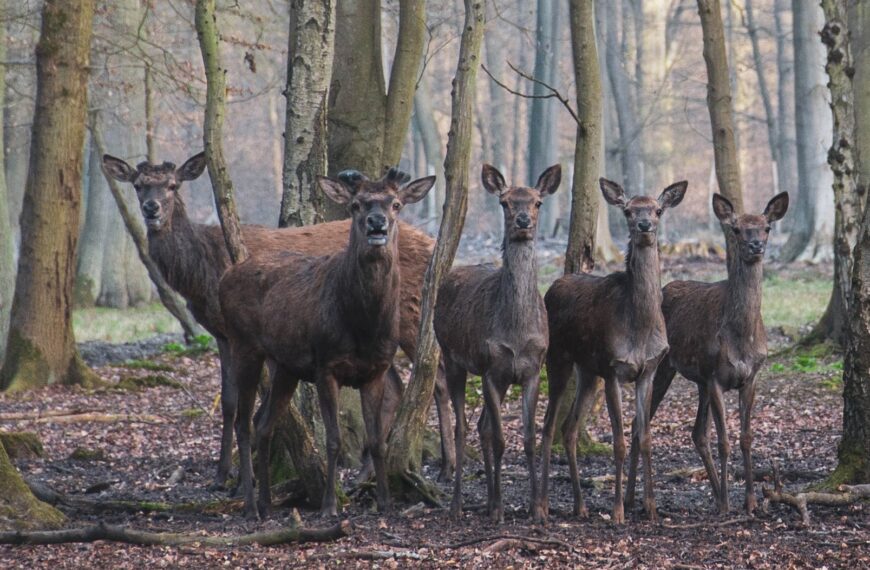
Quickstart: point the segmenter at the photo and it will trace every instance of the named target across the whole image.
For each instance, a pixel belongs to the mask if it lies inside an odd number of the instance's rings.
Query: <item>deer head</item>
[[[149,232],[169,231],[176,200],[180,200],[178,193],[182,182],[197,179],[203,172],[206,165],[204,152],[191,157],[179,169],[172,163],[152,164],[148,162],[141,162],[134,168],[121,159],[108,155],[103,155],[102,166],[105,173],[118,181],[132,183],[136,191],[142,215]]]
[[[631,245],[637,247],[646,247],[655,245],[659,221],[665,210],[677,206],[682,200],[688,185],[687,181],[681,181],[668,186],[657,199],[646,196],[637,196],[627,199],[623,188],[615,182],[602,178],[599,181],[604,198],[609,204],[622,208],[629,229]]]
[[[347,204],[352,218],[351,231],[351,243],[365,243],[371,248],[381,248],[389,243],[395,243],[397,232],[396,218],[404,205],[420,201],[434,185],[435,177],[431,176],[409,182],[410,176],[395,168],[391,168],[381,180],[373,181],[360,172],[353,170],[342,171],[336,178],[322,177],[317,178],[319,186],[330,199],[341,204]]]
[[[789,197],[787,192],[782,192],[771,199],[761,215],[744,214],[736,216],[732,203],[725,197],[717,193],[713,195],[712,203],[714,212],[727,231],[731,231],[737,243],[740,257],[747,264],[757,263],[762,260],[766,249],[766,245],[771,229],[771,224],[781,219],[787,211],[789,203]]]
[[[534,188],[507,186],[502,174],[494,167],[488,164],[483,164],[481,176],[483,185],[488,192],[497,196],[503,209],[504,217],[505,239],[509,241],[526,241],[535,239],[538,217],[543,198],[552,194],[558,189],[561,178],[561,166],[557,164],[550,167],[541,174]]]

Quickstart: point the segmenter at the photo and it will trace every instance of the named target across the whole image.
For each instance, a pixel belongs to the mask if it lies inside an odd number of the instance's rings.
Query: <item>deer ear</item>
[[[415,203],[423,199],[434,185],[436,180],[436,176],[430,176],[418,179],[411,182],[402,187],[399,191],[399,199],[405,204]]]
[[[489,164],[484,164],[482,167],[481,178],[483,186],[488,192],[497,196],[501,195],[506,190],[507,186],[503,176],[495,167]]]
[[[602,193],[606,201],[610,204],[616,206],[624,206],[626,202],[624,189],[617,183],[604,178],[600,178],[599,182]]]
[[[536,189],[538,190],[542,197],[553,194],[559,187],[561,180],[561,164],[556,164],[546,169],[540,176],[536,184]]]
[[[670,185],[662,192],[658,199],[660,206],[664,209],[676,207],[682,201],[688,186],[688,181],[681,181]]]
[[[730,224],[734,222],[735,215],[732,203],[726,198],[720,194],[714,193],[712,200],[713,211],[720,222]]]
[[[194,180],[201,176],[206,166],[206,157],[205,152],[201,152],[191,157],[180,167],[176,171],[177,178],[182,181],[189,181]]]
[[[139,172],[123,160],[107,154],[102,157],[102,167],[105,174],[121,182],[133,182]]]
[[[317,181],[320,188],[330,199],[339,204],[345,204],[350,202],[353,197],[353,192],[348,184],[341,181],[326,177],[318,176]]]
[[[783,218],[788,209],[789,203],[789,196],[787,192],[782,192],[769,201],[765,209],[763,214],[769,222],[775,222]]]

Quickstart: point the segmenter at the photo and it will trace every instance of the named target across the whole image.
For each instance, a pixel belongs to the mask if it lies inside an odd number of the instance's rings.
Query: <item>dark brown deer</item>
[[[535,431],[535,410],[538,397],[541,367],[548,343],[546,312],[539,290],[535,243],[538,214],[543,199],[557,190],[561,177],[561,166],[549,167],[540,177],[535,188],[507,186],[501,172],[489,165],[483,165],[482,180],[485,190],[499,197],[504,215],[503,265],[499,269],[483,265],[460,267],[452,270],[439,289],[434,316],[434,328],[443,353],[448,387],[454,407],[455,418],[456,470],[450,516],[459,518],[462,507],[462,473],[464,458],[466,420],[465,411],[465,389],[468,372],[482,376],[484,405],[478,425],[486,472],[489,516],[496,522],[502,522],[504,517],[501,493],[501,463],[505,445],[499,408],[510,385],[522,385],[524,448],[528,465],[532,505],[536,504]]]
[[[169,162],[160,164],[140,163],[135,169],[120,159],[107,155],[103,157],[103,167],[109,176],[134,185],[147,231],[150,254],[160,268],[168,283],[185,298],[194,317],[216,339],[221,365],[221,393],[223,424],[220,457],[216,480],[217,486],[223,486],[230,471],[234,424],[237,402],[236,389],[228,381],[230,355],[218,295],[219,278],[231,264],[220,227],[193,223],[189,218],[179,191],[183,182],[197,179],[205,170],[205,155],[200,153],[188,159],[180,168]],[[399,262],[403,270],[401,305],[400,346],[407,355],[415,354],[420,316],[420,303],[423,277],[434,246],[432,237],[400,221]],[[298,228],[275,229],[249,225],[243,226],[243,240],[253,254],[269,251],[293,251],[309,255],[322,255],[337,252],[346,247],[350,221],[345,220]],[[444,375],[439,375],[435,392],[442,437],[442,478],[448,476],[453,470],[453,446]],[[389,425],[399,403],[402,386],[392,367],[385,393],[386,420]]]
[[[405,204],[420,201],[434,184],[435,177],[422,178],[406,185],[407,175],[392,168],[383,179],[373,182],[359,174],[351,179],[318,178],[321,189],[335,202],[347,204],[352,215],[348,245],[343,251],[328,256],[310,257],[280,252],[268,252],[228,269],[220,281],[220,299],[232,356],[229,376],[239,390],[239,417],[238,438],[241,484],[248,518],[267,513],[270,506],[269,449],[275,422],[286,407],[300,380],[314,381],[326,430],[327,448],[327,484],[321,507],[323,515],[337,515],[335,491],[337,463],[341,442],[338,413],[339,388],[346,386],[360,390],[366,433],[366,448],[372,457],[375,471],[377,504],[381,513],[388,508],[389,496],[384,461],[385,447],[381,408],[385,376],[398,347],[399,327],[400,274],[397,215]],[[251,465],[250,427],[253,407],[264,359],[274,361],[273,384],[257,426],[259,504],[255,504]]]
[[[579,373],[577,391],[570,414],[563,423],[562,432],[570,470],[574,499],[574,515],[586,516],[586,509],[580,488],[576,454],[579,414],[593,395],[597,376],[604,379],[606,400],[612,428],[616,476],[612,521],[618,524],[624,522],[622,487],[624,458],[626,454],[622,419],[621,384],[634,382],[636,395],[636,420],[641,438],[640,448],[644,458],[645,502],[651,517],[655,519],[651,464],[651,440],[648,420],[652,381],[657,367],[668,351],[665,323],[661,310],[661,280],[657,237],[658,223],[665,210],[676,206],[682,201],[688,182],[678,182],[666,188],[657,199],[645,196],[627,198],[621,186],[602,178],[599,183],[607,203],[623,209],[630,235],[625,270],[602,277],[585,274],[566,275],[555,281],[545,296],[551,340],[547,356],[547,365],[550,393],[542,442],[542,479],[537,518],[546,519],[548,512],[548,486],[550,457],[557,412],[571,373],[576,365]]]
[[[692,438],[706,470],[719,511],[723,513],[729,511],[727,465],[730,450],[726,428],[723,393],[736,388],[739,392],[740,444],[744,462],[745,490],[745,508],[751,514],[757,506],[753,488],[751,415],[755,394],[754,378],[767,356],[767,339],[761,312],[763,258],[772,223],[784,217],[789,203],[788,194],[784,192],[771,199],[761,215],[736,215],[732,204],[718,193],[713,196],[713,211],[736,242],[736,254],[728,262],[728,280],[712,283],[689,281],[673,281],[663,288],[663,308],[670,351],[655,375],[650,413],[651,419],[665,395],[677,371],[698,386],[699,402]],[[629,477],[626,504],[632,507],[637,466],[636,426],[633,430]],[[711,411],[718,435],[720,474],[714,466],[709,441],[709,415]]]

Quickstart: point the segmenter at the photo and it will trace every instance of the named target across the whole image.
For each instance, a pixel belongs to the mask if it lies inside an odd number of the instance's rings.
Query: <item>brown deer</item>
[[[482,182],[485,189],[499,198],[504,214],[503,264],[499,269],[483,265],[460,267],[452,270],[440,287],[434,313],[434,329],[443,353],[448,387],[455,412],[456,468],[451,516],[459,518],[462,507],[462,475],[466,431],[465,390],[468,372],[482,376],[484,405],[478,425],[486,472],[489,516],[496,522],[503,522],[504,517],[501,493],[501,463],[505,445],[499,408],[510,385],[521,384],[523,395],[524,448],[528,465],[532,505],[536,504],[535,433],[535,410],[538,397],[541,367],[548,343],[546,312],[538,287],[535,239],[538,216],[543,199],[557,190],[561,180],[561,166],[549,167],[540,177],[535,188],[507,186],[501,173],[489,164],[482,167]]]
[[[220,281],[220,299],[232,356],[229,375],[239,390],[239,418],[238,437],[241,483],[248,518],[267,513],[271,503],[269,473],[269,449],[275,422],[286,407],[300,380],[314,381],[326,430],[327,448],[327,483],[321,509],[325,516],[337,515],[335,490],[337,463],[341,442],[338,413],[338,391],[343,385],[360,390],[366,433],[366,447],[374,462],[378,511],[388,509],[389,497],[384,461],[385,447],[381,408],[385,376],[398,347],[399,331],[400,270],[398,244],[399,228],[396,217],[405,204],[420,201],[434,184],[435,177],[423,178],[407,184],[408,175],[392,168],[383,179],[373,182],[362,176],[317,179],[320,186],[332,200],[348,205],[352,217],[347,248],[329,256],[310,257],[280,252],[268,252],[228,269]],[[259,505],[254,502],[250,439],[251,417],[264,359],[274,361],[273,384],[257,426]]]
[[[636,421],[641,439],[640,449],[644,456],[645,502],[651,517],[655,519],[651,464],[651,440],[648,420],[652,381],[657,367],[668,351],[665,323],[661,310],[661,280],[657,237],[658,223],[665,210],[676,206],[682,201],[688,182],[678,182],[666,188],[657,199],[645,196],[626,197],[623,188],[615,183],[602,178],[599,183],[607,203],[623,209],[630,235],[625,270],[602,277],[585,274],[570,274],[557,279],[545,295],[551,341],[547,356],[550,397],[547,409],[542,444],[542,480],[536,517],[544,521],[548,513],[548,485],[550,457],[557,413],[564,391],[575,365],[578,370],[577,390],[571,411],[561,427],[568,459],[574,498],[574,515],[586,516],[586,509],[580,489],[576,452],[580,413],[594,393],[597,377],[604,378],[606,401],[611,423],[616,471],[613,523],[624,523],[622,487],[624,458],[626,454],[622,421],[621,384],[634,382],[636,395]]]
[[[767,339],[761,312],[763,258],[772,223],[784,217],[789,203],[788,193],[783,192],[771,199],[761,215],[736,215],[732,204],[718,193],[713,196],[713,211],[737,244],[735,254],[728,260],[728,280],[712,283],[689,281],[673,281],[664,287],[662,308],[666,323],[670,352],[655,374],[649,419],[653,416],[677,372],[698,385],[699,401],[692,439],[706,470],[719,511],[725,514],[729,509],[727,475],[727,464],[730,451],[726,429],[723,392],[734,389],[739,390],[740,444],[744,463],[745,485],[745,509],[751,514],[757,506],[753,489],[751,416],[755,393],[754,378],[767,356]],[[633,426],[631,455],[626,504],[632,507],[637,466],[637,427]],[[709,416],[711,410],[718,436],[720,471],[718,475],[714,466],[709,441]]]
[[[230,355],[218,295],[219,278],[231,264],[220,227],[193,223],[189,218],[179,191],[183,182],[197,179],[205,170],[205,154],[199,153],[177,168],[173,163],[152,164],[144,161],[134,168],[121,159],[105,155],[101,164],[108,175],[134,186],[146,226],[150,253],[169,284],[185,298],[194,317],[216,339],[221,365],[221,393],[223,424],[219,464],[215,483],[222,488],[230,471],[234,424],[237,404],[236,389],[228,381]],[[423,277],[434,247],[432,237],[400,221],[399,262],[403,270],[401,302],[400,346],[407,355],[415,354],[420,316],[420,303]],[[310,255],[322,255],[337,252],[346,247],[350,221],[345,220],[298,228],[275,229],[249,225],[243,226],[243,240],[253,254],[269,251],[292,251]],[[441,373],[436,384],[435,396],[442,439],[441,478],[448,477],[453,469],[453,448],[446,386]],[[390,425],[400,399],[402,387],[399,377],[391,367],[385,392],[385,427]]]

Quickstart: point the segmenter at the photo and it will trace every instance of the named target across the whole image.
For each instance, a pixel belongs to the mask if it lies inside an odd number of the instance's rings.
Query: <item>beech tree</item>
[[[72,326],[72,292],[75,275],[75,257],[78,237],[86,114],[88,68],[94,6],[94,0],[47,0],[43,5],[41,31],[37,49],[37,84],[36,109],[32,130],[30,161],[21,219],[21,246],[5,361],[0,372],[0,388],[18,390],[57,383],[85,383],[96,379],[76,351]]]

